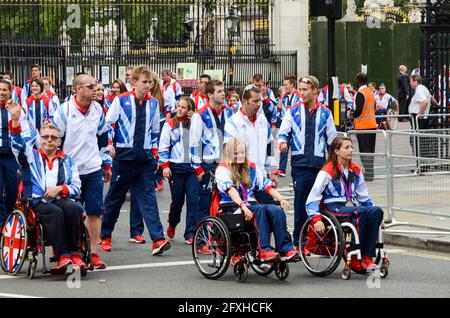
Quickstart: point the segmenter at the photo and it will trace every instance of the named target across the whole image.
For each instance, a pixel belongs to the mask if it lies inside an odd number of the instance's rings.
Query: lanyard
[[[243,201],[247,202],[248,197],[248,193],[247,188],[245,185],[246,184],[241,183],[240,185],[240,189],[242,194],[242,197]]]
[[[345,175],[346,174],[342,173],[342,178],[344,185],[344,189],[347,201],[351,201],[352,195],[352,190],[351,185],[349,181]]]

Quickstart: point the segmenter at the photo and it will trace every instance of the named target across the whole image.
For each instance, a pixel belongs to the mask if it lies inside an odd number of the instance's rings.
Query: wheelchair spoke
[[[317,266],[316,270],[318,271],[320,267],[320,264],[322,260],[322,257],[319,257],[318,265]]]
[[[328,247],[326,245],[325,248],[328,253],[328,256],[331,257],[332,257],[332,255]]]

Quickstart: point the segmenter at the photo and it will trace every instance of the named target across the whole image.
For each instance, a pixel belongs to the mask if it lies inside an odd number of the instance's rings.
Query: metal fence
[[[273,0],[65,0],[49,0],[45,1],[27,0],[0,0],[0,67],[0,71],[12,70],[16,77],[15,83],[22,85],[30,76],[30,67],[34,62],[43,66],[43,75],[50,75],[56,83],[55,88],[62,99],[70,92],[71,79],[78,73],[90,73],[107,85],[117,78],[123,78],[125,67],[141,64],[149,65],[157,73],[166,68],[176,72],[177,63],[197,63],[197,75],[209,69],[221,74],[226,86],[230,86],[230,69],[233,68],[233,86],[244,86],[254,74],[262,72],[271,87],[278,88],[286,74],[297,74],[297,52],[274,51],[272,38]],[[235,28],[229,28],[232,15],[235,17]],[[189,94],[192,88],[186,88],[184,93]]]
[[[394,231],[404,233],[450,235],[450,227],[410,222],[400,222],[396,220],[396,213],[404,213],[440,217],[450,221],[450,158],[448,150],[450,143],[450,130],[428,131],[377,131],[350,131],[345,134],[351,137],[354,141],[355,152],[353,161],[365,169],[361,160],[362,156],[373,158],[375,175],[374,182],[367,182],[371,195],[377,205],[384,206],[389,229],[396,226],[414,226],[428,229],[428,231],[412,231],[408,230]],[[355,138],[359,134],[376,134],[377,138],[375,154],[358,153],[358,145]],[[423,146],[418,151],[415,147],[415,141]],[[429,229],[438,231],[430,232]]]

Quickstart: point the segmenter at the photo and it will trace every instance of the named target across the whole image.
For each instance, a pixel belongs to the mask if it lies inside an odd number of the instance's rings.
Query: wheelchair
[[[315,276],[322,277],[328,276],[336,270],[343,258],[345,265],[341,273],[341,277],[346,280],[351,278],[352,271],[361,274],[366,274],[368,270],[357,270],[351,267],[351,262],[352,256],[356,256],[362,266],[362,259],[358,232],[355,226],[350,222],[339,222],[335,215],[327,211],[321,211],[322,219],[326,229],[325,233],[321,235],[314,230],[314,225],[311,219],[307,220],[302,228],[300,235],[300,256],[304,265],[309,272]],[[384,243],[381,229],[380,229],[376,246],[376,258],[375,262],[378,266],[380,273],[380,277],[384,278],[388,276],[388,270],[390,263],[387,254],[384,249]]]
[[[377,126],[378,129],[389,130],[395,130],[398,123],[398,117],[394,116],[398,115],[394,110],[392,106],[392,102],[391,101],[386,109],[378,109],[376,110],[376,114],[377,116],[381,116],[383,117],[376,118]]]
[[[266,262],[262,262],[259,258],[257,246],[257,235],[253,225],[245,220],[243,214],[235,203],[221,204],[216,216],[212,215],[205,218],[198,224],[193,238],[192,251],[193,257],[197,268],[203,276],[209,279],[218,279],[224,275],[228,269],[232,257],[238,259],[233,267],[233,272],[237,281],[244,283],[248,277],[248,267],[251,267],[258,275],[265,276],[270,275],[273,271],[279,280],[284,281],[289,275],[289,269],[288,262],[283,261],[279,258]],[[209,253],[202,252],[206,245]],[[233,213],[233,211],[239,211],[239,213]]]
[[[46,246],[51,246],[46,239],[45,231],[42,225],[37,222],[37,218],[35,213],[29,206],[31,199],[22,197],[23,189],[23,183],[21,182],[19,188],[19,193],[15,208],[6,218],[2,231],[0,241],[0,266],[5,273],[14,276],[20,272],[26,261],[28,261],[27,277],[32,280],[36,274],[38,254],[42,255],[42,269],[43,274],[52,273],[47,267],[46,250]],[[86,276],[88,270],[94,270],[91,261],[90,241],[87,228],[84,223],[86,217],[84,211],[81,216],[80,231],[80,236],[78,244],[81,258],[86,264],[87,268],[80,271],[82,277]],[[53,262],[57,260],[53,257],[50,257],[48,261]]]

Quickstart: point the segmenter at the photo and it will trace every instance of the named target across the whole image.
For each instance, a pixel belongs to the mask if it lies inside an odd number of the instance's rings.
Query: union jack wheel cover
[[[25,257],[27,249],[27,223],[24,215],[20,210],[15,210],[8,216],[3,228],[2,236],[0,241],[1,255],[0,261],[2,269],[10,275],[15,275],[20,271],[25,261]]]

